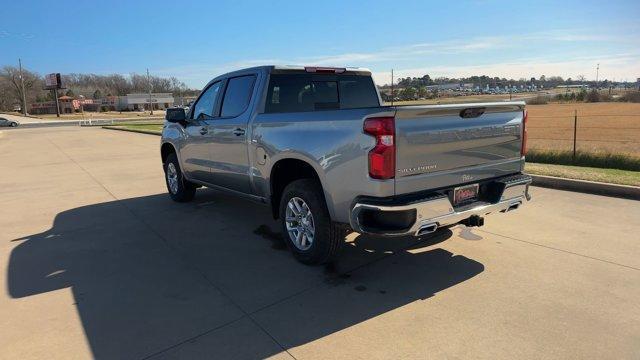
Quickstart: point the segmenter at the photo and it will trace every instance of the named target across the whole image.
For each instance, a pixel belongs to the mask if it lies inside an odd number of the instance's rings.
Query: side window
[[[193,114],[193,119],[200,119],[205,116],[213,117],[214,106],[220,90],[222,82],[220,81],[210,86],[202,95],[195,104]]]
[[[255,75],[251,75],[247,76],[242,76],[229,79],[227,85],[222,105],[221,113],[221,117],[234,117],[243,113],[248,108],[256,77]]]
[[[312,111],[314,103],[313,98],[313,93],[311,87],[311,80],[310,76],[304,75],[296,75],[272,74],[270,80],[265,108],[265,112],[269,113],[290,112],[295,112]]]

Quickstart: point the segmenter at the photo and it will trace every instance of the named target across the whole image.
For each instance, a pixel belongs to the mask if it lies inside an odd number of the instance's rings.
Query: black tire
[[[189,202],[194,198],[197,187],[198,186],[185,179],[181,170],[176,154],[172,153],[167,158],[164,164],[165,180],[170,197],[177,202]],[[171,165],[174,167],[177,178],[177,187],[173,192],[169,181],[168,173]]]
[[[16,122],[12,122],[11,125],[11,127],[17,127],[18,124]]]
[[[298,260],[303,263],[311,265],[327,263],[333,260],[338,254],[344,242],[346,232],[344,227],[332,222],[325,201],[322,188],[317,181],[310,179],[300,179],[292,182],[286,186],[280,200],[279,215],[284,239],[290,249]],[[315,227],[315,232],[313,241],[309,249],[303,250],[299,249],[289,234],[286,223],[286,211],[289,201],[295,197],[300,198],[305,202],[312,214]]]

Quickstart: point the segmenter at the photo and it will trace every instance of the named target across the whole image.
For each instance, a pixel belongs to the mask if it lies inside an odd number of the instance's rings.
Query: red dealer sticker
[[[479,184],[473,184],[469,185],[455,188],[454,191],[454,205],[457,205],[477,199]]]

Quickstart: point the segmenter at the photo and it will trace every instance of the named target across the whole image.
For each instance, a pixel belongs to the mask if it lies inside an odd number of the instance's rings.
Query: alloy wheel
[[[178,174],[175,166],[172,162],[167,165],[167,171],[166,175],[168,184],[169,185],[169,189],[172,194],[176,194],[178,191]]]
[[[304,251],[308,250],[313,244],[315,233],[315,225],[313,215],[309,207],[304,200],[298,197],[293,197],[288,202],[285,214],[286,216],[285,221],[288,234],[292,242],[299,250]]]

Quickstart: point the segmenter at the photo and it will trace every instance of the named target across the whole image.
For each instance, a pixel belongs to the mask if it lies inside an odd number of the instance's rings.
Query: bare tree
[[[14,94],[12,90],[12,86],[9,80],[4,76],[0,76],[0,110],[5,111],[11,111],[16,103],[14,98]]]
[[[93,98],[105,96],[121,96],[131,93],[139,92],[146,93],[148,89],[148,80],[146,75],[132,74],[128,77],[119,74],[103,75],[70,73],[62,76],[63,85],[68,89],[68,93],[77,96],[82,95],[88,98]],[[0,69],[0,110],[12,110],[18,104],[22,104],[22,88],[20,82],[19,70],[15,67],[7,66]],[[43,90],[43,79],[37,74],[23,68],[24,81],[27,104],[39,101],[53,100],[51,92]],[[172,93],[177,96],[186,96],[198,94],[198,90],[188,88],[185,84],[174,77],[166,78],[151,76],[150,80],[155,92],[165,92]]]
[[[23,102],[23,98],[26,98],[28,103],[34,101],[42,95],[43,89],[42,91],[43,85],[42,80],[39,75],[23,68],[22,72],[24,80],[24,86],[25,96],[23,97],[21,80],[20,79],[20,72],[18,68],[11,66],[4,66],[0,74],[9,84],[11,90],[9,94],[10,96],[8,101],[12,102],[15,104],[19,103],[22,109],[27,106]]]

